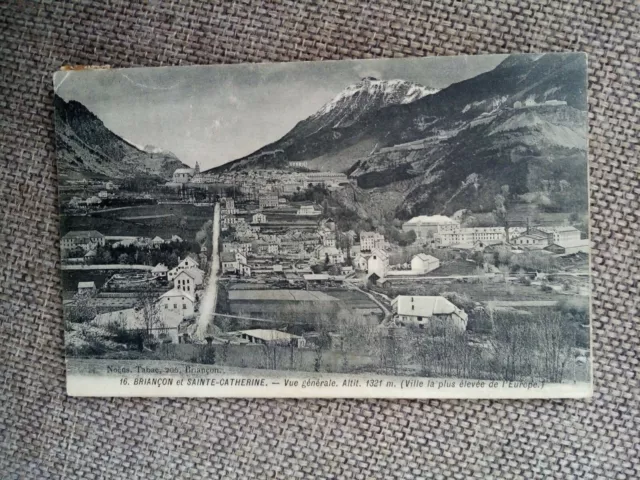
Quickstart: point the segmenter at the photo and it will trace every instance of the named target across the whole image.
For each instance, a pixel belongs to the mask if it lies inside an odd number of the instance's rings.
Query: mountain
[[[223,169],[245,168],[249,166],[258,167],[266,165],[281,167],[290,159],[311,160],[312,166],[322,170],[337,170],[346,169],[349,165],[342,165],[340,152],[342,148],[358,140],[357,131],[354,138],[343,137],[343,132],[350,131],[369,115],[389,106],[406,104],[435,93],[439,90],[403,80],[379,80],[373,77],[366,77],[346,88],[314,114],[298,123],[294,128],[278,141],[268,145],[248,156],[222,166]],[[358,150],[358,154],[367,154],[373,146],[366,145]],[[338,156],[330,159],[322,157],[331,151]],[[343,155],[353,156],[354,152],[346,151]]]
[[[120,178],[136,176],[156,177],[160,180],[169,180],[175,169],[186,167],[174,154],[149,146],[141,149],[109,130],[98,117],[77,101],[66,101],[56,95],[54,99],[54,117],[56,145],[59,171],[61,175],[76,178]]]
[[[384,95],[359,94],[370,80],[348,88],[315,114],[302,121],[281,139],[251,155],[217,168],[223,170],[284,167],[291,161],[307,160],[312,169],[346,172],[358,185],[357,190],[344,196],[357,211],[379,211],[381,201],[387,210],[380,214],[404,217],[421,214],[451,213],[462,208],[488,211],[493,208],[493,199],[503,185],[508,185],[514,199],[543,199],[545,208],[566,211],[586,211],[587,162],[586,157],[587,134],[586,57],[581,54],[546,54],[542,55],[511,55],[492,70],[406,102],[399,93],[389,101],[378,102]]]

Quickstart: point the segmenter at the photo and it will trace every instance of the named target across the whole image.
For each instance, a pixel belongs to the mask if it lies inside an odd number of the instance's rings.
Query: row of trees
[[[247,320],[216,318],[216,324],[224,331],[246,328],[275,328],[306,337],[306,348],[300,349],[288,342],[248,347],[253,355],[259,347],[260,357],[251,367],[281,370],[324,371],[350,373],[362,371],[396,375],[416,375],[431,377],[515,380],[537,379],[555,383],[570,379],[570,369],[580,349],[588,345],[588,314],[582,306],[566,304],[552,310],[541,311],[527,315],[505,312],[492,312],[486,315],[490,328],[482,335],[469,331],[461,331],[445,323],[436,321],[421,327],[398,328],[379,325],[377,321],[358,315],[339,305],[325,312],[309,312],[307,307],[286,307],[278,317],[278,324],[260,325]]]

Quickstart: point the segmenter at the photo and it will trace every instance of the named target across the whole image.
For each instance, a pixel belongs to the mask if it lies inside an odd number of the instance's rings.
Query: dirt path
[[[200,315],[197,321],[194,337],[199,340],[203,340],[206,334],[207,328],[212,320],[217,301],[218,284],[217,284],[220,264],[218,251],[219,247],[220,219],[220,206],[217,202],[214,207],[213,226],[212,251],[211,253],[210,272],[206,291],[200,306]]]

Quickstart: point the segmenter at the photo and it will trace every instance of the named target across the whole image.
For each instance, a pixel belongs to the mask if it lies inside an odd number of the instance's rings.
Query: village
[[[100,329],[115,332],[143,350],[154,351],[159,344],[198,344],[231,346],[256,345],[296,348],[304,358],[305,351],[343,349],[349,335],[360,335],[336,323],[341,318],[358,319],[360,332],[380,329],[405,333],[415,328],[429,331],[443,325],[459,333],[476,329],[493,311],[529,315],[543,308],[552,309],[570,297],[587,298],[588,242],[581,231],[565,221],[559,224],[534,225],[528,218],[514,226],[465,226],[459,215],[416,216],[402,223],[402,230],[414,239],[410,245],[400,246],[378,231],[341,231],[331,211],[305,197],[304,192],[316,188],[326,192],[343,188],[350,180],[342,173],[308,171],[305,164],[297,163],[288,171],[272,170],[214,175],[201,174],[198,168],[175,170],[172,180],[160,188],[180,190],[178,201],[150,205],[149,215],[132,217],[125,206],[115,212],[137,221],[165,219],[164,209],[171,205],[203,212],[195,235],[188,235],[183,227],[169,232],[163,222],[164,237],[150,229],[148,236],[108,235],[96,230],[73,230],[62,234],[63,272],[67,275],[65,307],[88,322],[72,334],[71,349],[91,352],[91,340],[85,339],[88,324],[99,337]],[[215,185],[220,193],[210,202],[199,202],[190,190]],[[213,289],[217,298],[215,312],[200,312],[204,293]],[[220,210],[218,249],[214,251],[212,204],[218,203]],[[103,185],[109,199],[133,198],[122,186]],[[84,200],[85,216],[106,211],[91,196]],[[210,320],[205,335],[197,335],[197,323],[206,314]],[[209,271],[217,264],[215,285],[209,285]],[[74,209],[83,203],[83,199],[73,196]],[[148,192],[143,200],[156,200]]]

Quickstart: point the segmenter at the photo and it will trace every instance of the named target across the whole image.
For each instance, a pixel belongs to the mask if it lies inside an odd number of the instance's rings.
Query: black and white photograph
[[[54,75],[54,117],[61,219],[60,238],[68,391],[71,395],[106,396],[506,398],[577,398],[591,395],[590,253],[587,142],[587,56],[578,52],[116,69],[105,68],[61,70]]]

